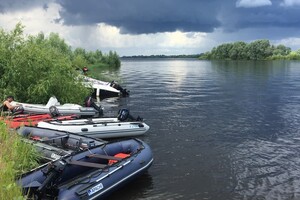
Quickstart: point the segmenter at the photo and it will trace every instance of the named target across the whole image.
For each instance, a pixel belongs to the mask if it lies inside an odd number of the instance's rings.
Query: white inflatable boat
[[[56,130],[66,131],[95,138],[102,138],[100,139],[109,138],[125,137],[132,136],[139,136],[145,134],[149,130],[149,126],[143,122],[136,121],[134,122],[122,122],[115,118],[95,118],[91,119],[81,119],[73,120],[59,121],[43,122],[39,122],[37,126],[42,128],[46,128]]]
[[[12,105],[18,105],[22,106],[23,113],[45,114],[46,113],[60,115],[58,114],[66,115],[75,114],[81,116],[97,116],[102,114],[103,112],[102,108],[97,106],[94,104],[90,104],[91,107],[83,107],[77,104],[65,104],[61,105],[55,97],[51,97],[46,105],[40,104],[30,104],[26,103],[12,102]]]

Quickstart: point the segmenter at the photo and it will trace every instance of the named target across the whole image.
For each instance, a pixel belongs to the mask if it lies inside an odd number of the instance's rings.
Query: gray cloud
[[[235,32],[239,30],[246,29],[252,29],[256,30],[258,29],[262,29],[266,30],[265,35],[267,38],[272,37],[278,35],[284,35],[288,36],[295,35],[296,32],[291,32],[284,30],[287,28],[291,29],[300,30],[300,7],[282,7],[282,0],[272,0],[272,5],[260,7],[253,7],[249,8],[241,7],[235,8],[229,5],[224,5],[220,17],[222,25],[222,29],[228,32]],[[270,32],[266,29],[274,30],[274,29],[278,30],[270,35],[266,34]],[[259,32],[253,35],[258,35],[264,34]],[[248,36],[251,37],[251,35]]]
[[[151,1],[147,0],[133,0],[129,1],[117,0],[93,0],[87,1],[75,0],[71,1],[67,0],[58,1],[64,9],[60,13],[65,24],[70,25],[77,25],[99,23],[105,23],[114,26],[119,27],[123,33],[129,33],[138,34],[145,33],[168,32],[179,30],[187,32],[191,31],[208,32],[212,32],[217,27],[221,25],[217,17],[218,11],[220,7],[220,2],[216,0],[205,1],[193,0],[186,1],[180,0],[155,0]]]
[[[66,35],[65,30],[73,30],[76,26],[76,33],[74,32],[66,37],[76,45],[83,45],[87,48],[109,47],[108,43],[104,45],[104,40],[99,40],[96,44],[95,39],[106,36],[105,41],[108,40],[114,48],[124,49],[124,52],[130,52],[130,49],[154,49],[154,53],[164,48],[168,50],[178,48],[178,52],[186,46],[192,51],[197,51],[197,47],[190,45],[195,44],[199,46],[199,51],[210,46],[226,42],[231,42],[240,40],[248,42],[258,39],[269,39],[275,41],[292,41],[300,35],[300,5],[299,0],[209,0],[132,0],[128,1],[120,0],[89,0],[87,1],[77,0],[0,0],[0,13],[6,13],[19,10],[31,13],[31,9],[38,7],[42,9],[47,13],[55,12],[51,19],[58,17],[53,24],[54,29],[46,30],[57,32],[61,31],[62,35]],[[172,31],[179,30],[183,32],[187,32],[182,46],[169,46],[165,40],[170,40],[170,35],[166,34],[147,34],[152,33],[174,32]],[[99,33],[99,27],[103,25],[95,26],[95,24],[103,23],[117,27],[121,30],[121,33],[128,33],[128,35],[120,35],[117,31],[113,33],[111,27],[102,28]],[[30,24],[35,28],[39,22],[38,15],[34,25]],[[198,32],[207,32],[201,37],[197,36]],[[181,40],[174,37],[172,42]],[[91,28],[89,35],[88,33],[87,26]],[[159,45],[164,42],[166,48]],[[190,38],[196,38],[191,42]],[[88,36],[92,39],[87,41]],[[30,17],[25,17],[27,21]],[[62,30],[56,29],[58,26]],[[78,36],[78,32],[83,33]],[[149,35],[139,35],[144,33]],[[102,31],[106,31],[105,35]]]
[[[105,23],[120,28],[122,33],[136,34],[166,32],[171,32],[178,30],[185,32],[212,32],[216,29],[221,29],[227,32],[235,32],[242,29],[261,28],[291,28],[300,29],[300,5],[298,0],[215,0],[151,0],[132,0],[128,1],[120,0],[90,0],[86,1],[78,0],[53,0],[49,1],[45,0],[0,0],[0,12],[29,9],[38,6],[47,9],[47,4],[51,2],[55,2],[61,5],[60,18],[55,20],[55,22],[62,22],[66,25],[94,25],[100,23]],[[288,35],[294,33],[285,33]]]
[[[46,8],[47,7],[47,3],[54,2],[51,0],[50,1],[44,0],[0,0],[0,12],[2,13],[10,11],[23,10],[32,9],[30,8],[38,7],[42,7]]]
[[[176,30],[180,30],[184,32],[212,32],[217,28],[221,28],[226,31],[234,31],[247,28],[272,27],[300,27],[300,12],[299,7],[282,7],[283,0],[258,0],[254,1],[244,0],[212,0],[208,1],[200,0],[189,0],[185,1],[181,0],[155,0],[151,1],[145,0],[133,0],[129,1],[119,0],[92,0],[88,1],[74,0],[59,0],[58,2],[63,8],[60,14],[63,22],[67,25],[87,25],[99,23],[105,23],[120,28],[121,32],[135,34],[165,32],[171,32]]]

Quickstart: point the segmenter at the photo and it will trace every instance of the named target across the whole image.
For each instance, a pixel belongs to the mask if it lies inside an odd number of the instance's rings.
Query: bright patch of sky
[[[236,6],[239,7],[243,7],[248,8],[255,7],[268,6],[272,5],[272,2],[269,0],[239,0],[236,2]]]
[[[283,0],[283,3],[282,1],[281,6],[300,6],[300,0]]]

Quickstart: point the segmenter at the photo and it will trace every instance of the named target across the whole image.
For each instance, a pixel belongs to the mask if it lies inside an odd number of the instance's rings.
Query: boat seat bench
[[[80,161],[72,160],[67,160],[67,163],[73,165],[86,166],[84,167],[98,168],[102,169],[107,167],[109,165],[95,163],[91,162]],[[123,159],[121,158],[120,158],[112,156],[105,155],[99,154],[90,154],[85,157],[92,158],[97,158],[111,160],[121,161]]]
[[[91,155],[87,155],[87,157],[92,158],[100,158],[104,159],[113,160],[121,161],[123,159],[121,158],[120,158],[112,156],[105,155],[99,154],[89,154]]]
[[[97,168],[103,169],[107,167],[107,165],[95,163],[89,162],[80,161],[72,160],[68,160],[67,163],[73,165],[77,165],[86,167]]]
[[[47,138],[49,137],[42,138],[38,137],[34,137],[31,139],[41,142],[47,142],[48,141],[60,139],[67,138],[69,137],[69,134],[65,134],[67,135],[63,135],[54,137]]]

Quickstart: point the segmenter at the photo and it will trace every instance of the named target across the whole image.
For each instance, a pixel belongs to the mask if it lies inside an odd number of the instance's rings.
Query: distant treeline
[[[120,58],[200,58],[198,57],[202,55],[200,54],[194,54],[190,55],[148,55],[150,56],[142,55],[128,56],[124,56]]]
[[[76,48],[73,52],[70,47],[70,53],[69,51],[71,62],[72,60],[72,65],[75,67],[81,67],[91,65],[103,64],[107,66],[108,67],[115,68],[119,68],[121,64],[120,59],[117,53],[110,50],[108,54],[103,54],[100,50],[92,51],[86,51],[85,49],[81,48]],[[51,38],[51,37],[56,35],[58,38],[58,35],[56,34],[51,33],[49,37]]]
[[[85,97],[90,94],[89,89],[82,85],[78,78],[78,73],[77,69],[85,66],[89,67],[90,65],[102,67],[106,66],[113,67],[120,67],[120,60],[118,56],[115,52],[109,52],[109,54],[103,54],[100,50],[92,51],[87,51],[82,48],[77,48],[73,50],[58,34],[52,33],[47,37],[42,33],[35,36],[30,35],[28,36],[23,33],[24,27],[19,23],[12,31],[8,32],[0,28],[0,96],[2,100],[8,95],[14,95],[17,101],[33,103],[46,103],[51,96],[55,96],[59,99],[61,103],[82,103]]]
[[[287,47],[283,45],[271,45],[269,40],[257,40],[250,43],[246,43],[241,41],[230,43],[223,44],[213,48],[210,52],[207,52],[201,55],[198,59],[205,60],[300,60],[300,50],[296,51],[291,51],[291,48]]]

